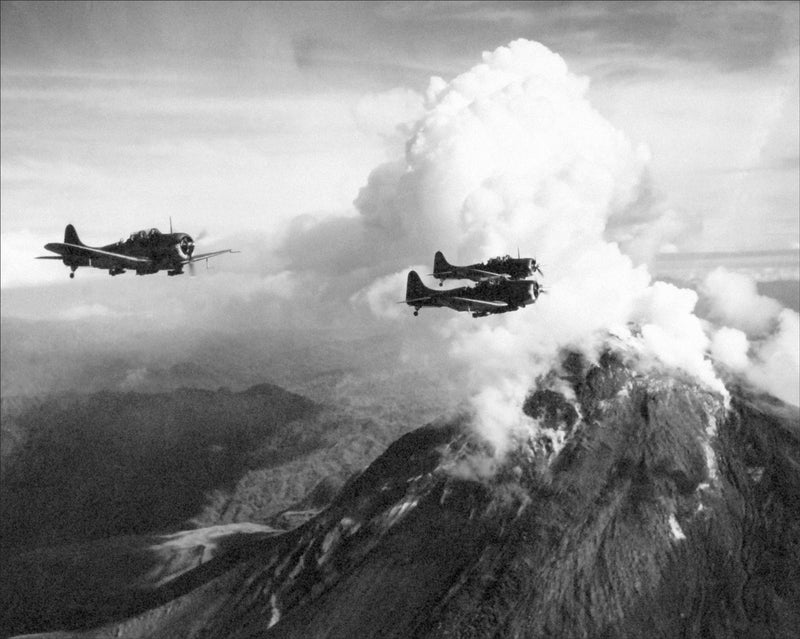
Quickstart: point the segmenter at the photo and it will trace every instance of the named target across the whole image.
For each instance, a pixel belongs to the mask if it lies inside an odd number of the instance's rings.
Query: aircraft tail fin
[[[72,224],[68,224],[65,229],[64,242],[65,244],[83,245],[77,233],[75,228]]]
[[[452,265],[449,264],[440,250],[435,253],[434,262],[433,275],[435,276],[441,273],[446,273],[452,271]]]
[[[409,272],[407,280],[406,301],[417,300],[428,297],[430,292],[424,284],[416,271],[411,271]]]

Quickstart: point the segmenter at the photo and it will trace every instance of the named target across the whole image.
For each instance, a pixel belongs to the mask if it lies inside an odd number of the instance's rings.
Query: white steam
[[[442,319],[441,334],[451,344],[451,356],[467,375],[480,433],[502,453],[517,433],[526,434],[533,425],[519,410],[536,377],[550,369],[558,352],[567,346],[592,354],[611,329],[651,358],[687,372],[720,392],[725,392],[705,354],[710,342],[694,312],[697,294],[658,283],[654,286],[644,265],[637,266],[632,259],[660,247],[652,229],[679,231],[675,216],[652,198],[647,173],[648,150],[635,146],[591,107],[586,97],[587,81],[570,74],[562,58],[541,45],[520,39],[483,56],[483,63],[447,83],[434,77],[427,94],[426,111],[407,147],[406,158],[376,170],[357,202],[366,222],[398,228],[401,240],[426,246],[431,260],[434,249],[442,249],[453,261],[472,262],[519,249],[544,264],[548,291],[533,308],[476,322],[459,317]],[[626,327],[636,321],[642,330],[635,338]]]
[[[326,247],[338,233],[361,258],[360,269],[373,268],[374,281],[355,295],[382,317],[397,316],[396,300],[405,290],[403,275],[416,263],[431,264],[435,250],[442,250],[452,263],[478,262],[495,255],[520,252],[539,261],[544,270],[547,291],[534,306],[516,312],[475,320],[464,314],[422,309],[437,316],[436,332],[449,346],[449,359],[441,367],[458,372],[472,396],[477,428],[499,453],[538,427],[519,410],[537,377],[550,370],[558,353],[565,347],[580,349],[591,357],[611,332],[640,354],[640,361],[673,368],[726,395],[707,353],[717,353],[728,365],[743,366],[741,343],[738,333],[707,334],[705,323],[695,315],[697,293],[660,282],[653,283],[644,263],[656,250],[671,243],[682,228],[679,218],[653,196],[647,166],[649,155],[645,147],[637,147],[592,108],[585,96],[589,82],[570,73],[563,59],[540,44],[520,39],[483,56],[483,62],[449,82],[433,77],[425,98],[424,113],[412,127],[404,155],[375,169],[355,202],[361,215],[314,228],[303,241],[324,237]],[[760,347],[764,384],[771,378],[770,365],[786,346],[782,341]],[[736,321],[731,328],[765,328],[763,317],[750,326]],[[790,331],[792,317],[781,315],[782,324]],[[427,325],[420,318],[414,328],[422,332]]]
[[[789,309],[783,309],[777,301],[757,294],[755,282],[749,277],[720,268],[709,274],[703,284],[702,290],[709,306],[708,315],[722,325],[713,335],[711,351],[716,361],[733,371],[742,375],[756,386],[789,403],[800,405],[800,315]]]
[[[764,335],[769,333],[774,327],[777,316],[782,307],[776,300],[758,294],[755,281],[746,275],[732,272],[720,267],[708,274],[702,284],[701,292],[710,305],[709,318],[728,327],[740,329],[749,335]]]

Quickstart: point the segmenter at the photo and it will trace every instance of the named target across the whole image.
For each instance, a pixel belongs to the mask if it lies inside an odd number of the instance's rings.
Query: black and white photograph
[[[0,0],[0,400],[0,639],[797,639],[800,626],[800,1],[34,1]]]

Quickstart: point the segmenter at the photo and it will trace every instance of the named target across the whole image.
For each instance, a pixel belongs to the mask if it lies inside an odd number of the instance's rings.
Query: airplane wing
[[[471,309],[475,309],[491,311],[509,306],[507,302],[480,300],[460,297],[453,297],[448,299],[450,299],[465,303]]]
[[[210,259],[212,257],[227,253],[236,253],[240,252],[230,249],[217,251],[195,255],[188,259],[183,260],[182,264],[188,264],[194,262]]]
[[[458,270],[448,270],[438,271],[429,275],[437,278],[441,278],[445,276],[454,275],[458,278],[468,279],[472,279],[472,275],[484,280],[499,279],[510,279],[508,275],[479,269],[467,268],[462,268]]]
[[[151,264],[152,260],[145,258],[141,258],[112,252],[90,247],[68,243],[49,243],[44,247],[48,250],[58,253],[63,257],[67,257],[71,256],[92,258],[100,256],[105,257],[110,257],[119,260],[123,265],[133,268],[141,264]],[[52,257],[48,256],[40,259],[53,259]],[[62,259],[58,256],[56,259]]]
[[[509,279],[509,275],[495,272],[487,271],[479,269],[469,269],[469,271],[487,279]]]

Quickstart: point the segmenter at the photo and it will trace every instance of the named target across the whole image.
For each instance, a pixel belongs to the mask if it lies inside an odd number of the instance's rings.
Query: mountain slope
[[[172,602],[126,621],[70,636],[91,637],[252,638],[443,637],[791,637],[800,623],[800,416],[797,409],[738,389],[727,409],[722,398],[689,382],[659,372],[635,373],[616,356],[606,354],[596,366],[572,355],[526,399],[524,411],[538,422],[538,430],[497,463],[469,430],[467,418],[421,428],[399,439],[361,475],[349,482],[329,508],[300,528],[249,548],[247,553],[215,559],[175,581]]]
[[[323,410],[319,404],[270,384],[261,384],[239,393],[190,389],[155,394],[104,392],[88,395],[67,394],[38,401],[3,402],[3,440],[11,442],[2,450],[0,545],[5,549],[18,549],[174,529],[201,510],[207,492],[238,479],[244,471],[285,462],[320,447],[321,431],[314,419]]]

